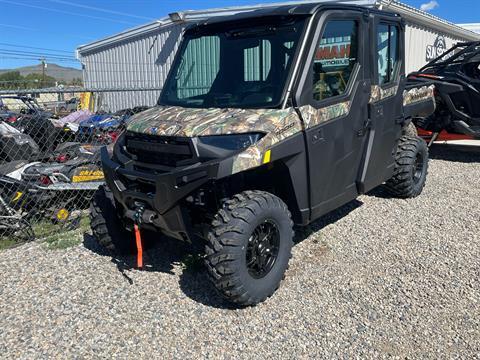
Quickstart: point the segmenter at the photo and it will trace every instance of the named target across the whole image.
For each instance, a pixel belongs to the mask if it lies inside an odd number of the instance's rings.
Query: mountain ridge
[[[53,63],[48,63],[44,73],[48,76],[51,76],[60,81],[64,81],[69,82],[76,78],[82,78],[82,70],[77,69],[70,67],[66,67],[58,65]],[[25,66],[16,68],[6,69],[0,69],[0,74],[17,71],[23,76],[30,74],[42,74],[42,64],[37,64],[39,65]]]

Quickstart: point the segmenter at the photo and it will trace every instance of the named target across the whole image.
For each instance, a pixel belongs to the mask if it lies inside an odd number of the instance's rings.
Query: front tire
[[[265,300],[275,292],[284,276],[291,254],[293,233],[291,215],[285,203],[279,198],[269,193],[261,191],[246,191],[236,195],[219,210],[212,223],[212,228],[208,235],[205,260],[210,279],[214,285],[227,300],[241,306],[255,305]]]
[[[386,182],[387,189],[395,196],[402,198],[413,198],[420,195],[425,185],[428,169],[428,147],[424,140],[418,137],[403,136],[399,142],[395,156],[395,166],[394,173],[391,179]]]
[[[92,232],[94,237],[100,246],[113,253],[128,254],[134,252],[134,245],[133,235],[122,226],[122,221],[117,215],[117,211],[112,193],[104,186],[100,186],[93,196],[90,207],[90,220]]]

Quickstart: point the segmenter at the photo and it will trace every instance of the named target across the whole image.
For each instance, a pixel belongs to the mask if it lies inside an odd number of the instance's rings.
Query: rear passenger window
[[[385,84],[393,81],[399,65],[399,34],[398,27],[393,25],[382,24],[378,26],[377,37],[378,70],[379,85]]]
[[[327,23],[322,37],[317,47],[315,54],[313,68],[313,98],[318,101],[332,97],[344,94],[351,78],[355,64],[358,62],[358,23],[353,20],[332,20]]]

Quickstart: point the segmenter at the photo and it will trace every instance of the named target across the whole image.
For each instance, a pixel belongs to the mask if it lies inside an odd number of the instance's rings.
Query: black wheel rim
[[[415,184],[419,183],[422,177],[423,173],[423,168],[424,166],[423,161],[423,157],[421,153],[418,153],[416,157],[415,163],[413,169],[413,180]]]
[[[249,274],[253,277],[257,279],[265,277],[270,272],[274,265],[278,256],[280,239],[280,234],[276,223],[271,220],[266,220],[258,225],[253,232],[248,241],[246,256],[246,262]]]

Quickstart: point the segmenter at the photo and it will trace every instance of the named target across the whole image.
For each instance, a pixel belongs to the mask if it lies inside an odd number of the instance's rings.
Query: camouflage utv
[[[206,267],[213,284],[226,298],[240,306],[258,304],[273,294],[284,276],[291,254],[294,224],[306,225],[383,183],[396,197],[409,198],[420,194],[425,184],[428,156],[426,144],[414,134],[406,135],[412,117],[428,116],[434,111],[433,88],[408,86],[404,76],[404,24],[398,15],[354,6],[309,4],[276,7],[208,20],[187,28],[157,106],[132,117],[110,154],[104,148],[102,158],[107,185],[99,190],[93,200],[91,210],[93,232],[100,243],[112,250],[120,250],[135,243],[132,228],[158,231],[179,240],[204,245]]]

